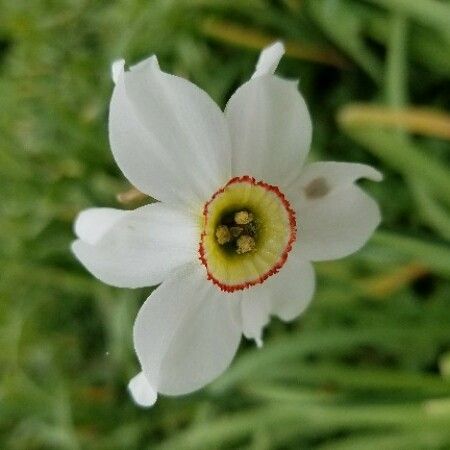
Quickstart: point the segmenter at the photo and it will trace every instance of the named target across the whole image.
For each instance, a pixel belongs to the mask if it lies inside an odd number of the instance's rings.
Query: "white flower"
[[[79,260],[99,279],[114,286],[133,288],[160,284],[141,307],[134,326],[134,345],[143,370],[128,384],[136,403],[149,406],[156,402],[157,394],[178,395],[195,391],[214,379],[227,368],[236,353],[242,334],[262,345],[262,330],[272,314],[286,321],[293,320],[308,306],[315,288],[314,270],[310,262],[344,257],[356,251],[366,242],[380,221],[378,205],[354,183],[363,176],[379,182],[381,174],[367,165],[331,162],[304,164],[310,145],[312,128],[308,111],[296,83],[272,75],[285,49],[280,42],[262,51],[254,76],[235,92],[223,113],[207,94],[185,79],[161,72],[155,55],[124,72],[123,60],[113,66],[113,77],[116,83],[110,106],[109,135],[113,154],[120,168],[132,184],[161,201],[131,211],[97,208],[83,211],[76,220],[75,231],[78,237],[72,248]]]

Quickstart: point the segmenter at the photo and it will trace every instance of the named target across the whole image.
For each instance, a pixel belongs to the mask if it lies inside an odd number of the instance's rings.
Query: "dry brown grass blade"
[[[259,30],[239,25],[231,22],[215,20],[210,19],[204,22],[201,28],[202,32],[209,37],[224,42],[242,47],[259,50],[279,39],[283,40],[286,50],[286,55],[296,59],[305,60],[337,67],[341,69],[349,68],[351,64],[346,58],[333,49],[309,43],[302,43],[290,40],[285,40],[277,36],[269,35]]]
[[[136,188],[133,187],[128,190],[124,192],[117,194],[117,198],[116,196],[118,202],[124,205],[141,202],[149,198],[148,196],[140,191]]]
[[[427,274],[429,272],[427,268],[421,264],[416,262],[412,262],[408,264],[400,267],[395,270],[386,274],[382,274],[359,281],[364,292],[371,296],[379,298],[385,298]]]
[[[338,122],[350,125],[380,125],[389,128],[403,128],[409,132],[443,139],[450,140],[450,114],[441,111],[425,108],[412,107],[403,109],[393,109],[388,107],[363,104],[353,104],[345,107],[338,113]]]

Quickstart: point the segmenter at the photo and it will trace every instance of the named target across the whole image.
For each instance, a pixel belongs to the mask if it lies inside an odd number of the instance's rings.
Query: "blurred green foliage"
[[[352,119],[343,113],[357,103],[407,110],[412,105],[441,113],[443,134],[449,125],[450,87],[450,2],[435,0],[234,0],[96,0],[0,0],[0,439],[0,448],[11,450],[60,449],[346,449],[450,449],[450,214],[449,140],[434,131],[433,119],[422,123],[426,136],[414,129]],[[78,211],[89,206],[117,206],[116,194],[129,188],[113,161],[107,142],[107,109],[112,87],[109,63],[121,56],[132,64],[152,53],[158,54],[162,68],[193,80],[223,106],[234,89],[250,76],[258,54],[256,50],[275,37],[288,41],[289,56],[280,64],[280,74],[299,79],[315,124],[312,159],[364,161],[382,169],[386,181],[365,186],[382,206],[384,221],[381,229],[360,253],[340,261],[318,264],[318,290],[312,306],[297,322],[286,325],[274,320],[267,330],[262,351],[245,342],[230,370],[208,388],[184,398],[161,398],[152,410],[137,409],[126,392],[127,381],[138,369],[131,342],[132,323],[139,306],[150,292],[114,289],[97,282],[69,253],[73,219]]]

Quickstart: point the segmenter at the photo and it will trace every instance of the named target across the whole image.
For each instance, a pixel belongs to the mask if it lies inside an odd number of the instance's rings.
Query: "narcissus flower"
[[[279,78],[273,74],[285,50],[279,42],[261,52],[254,76],[234,93],[223,112],[205,93],[187,80],[160,71],[155,55],[126,71],[122,61],[113,66],[114,89],[109,113],[109,134],[113,155],[124,174],[133,185],[160,201],[129,211],[101,208],[82,211],[75,223],[76,240],[72,248],[79,260],[99,279],[114,286],[131,288],[159,285],[140,308],[134,327],[134,345],[143,370],[128,385],[136,402],[142,405],[153,405],[158,394],[179,395],[197,390],[218,376],[228,367],[236,352],[242,335],[262,345],[262,331],[272,315],[289,322],[305,310],[313,295],[316,280],[311,262],[340,258],[355,252],[366,242],[380,221],[380,213],[376,203],[354,183],[362,176],[379,182],[381,174],[367,165],[335,162],[305,163],[310,144],[312,129],[309,113],[295,82]]]

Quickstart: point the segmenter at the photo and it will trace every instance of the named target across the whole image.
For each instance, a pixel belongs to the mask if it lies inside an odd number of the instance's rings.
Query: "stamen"
[[[253,213],[247,210],[243,209],[229,215],[224,215],[221,219],[221,224],[216,227],[215,234],[217,243],[222,246],[226,246],[227,250],[232,250],[239,254],[243,254],[255,250],[256,246],[256,242],[255,238],[257,234],[257,227]]]
[[[216,235],[217,242],[221,245],[223,245],[227,243],[231,240],[231,236],[229,228],[225,225],[221,225],[216,228],[215,236]]]
[[[256,247],[256,243],[254,238],[248,235],[242,235],[237,239],[236,243],[237,247],[236,249],[236,253],[240,254],[247,253],[253,251]]]
[[[256,235],[257,231],[257,226],[255,222],[251,222],[245,226],[245,230],[247,233],[248,234],[253,237]]]
[[[253,221],[253,215],[251,212],[244,210],[235,213],[234,218],[235,223],[239,225],[245,225]]]
[[[235,238],[239,237],[242,234],[243,230],[244,229],[238,226],[232,226],[230,229],[231,236]]]

